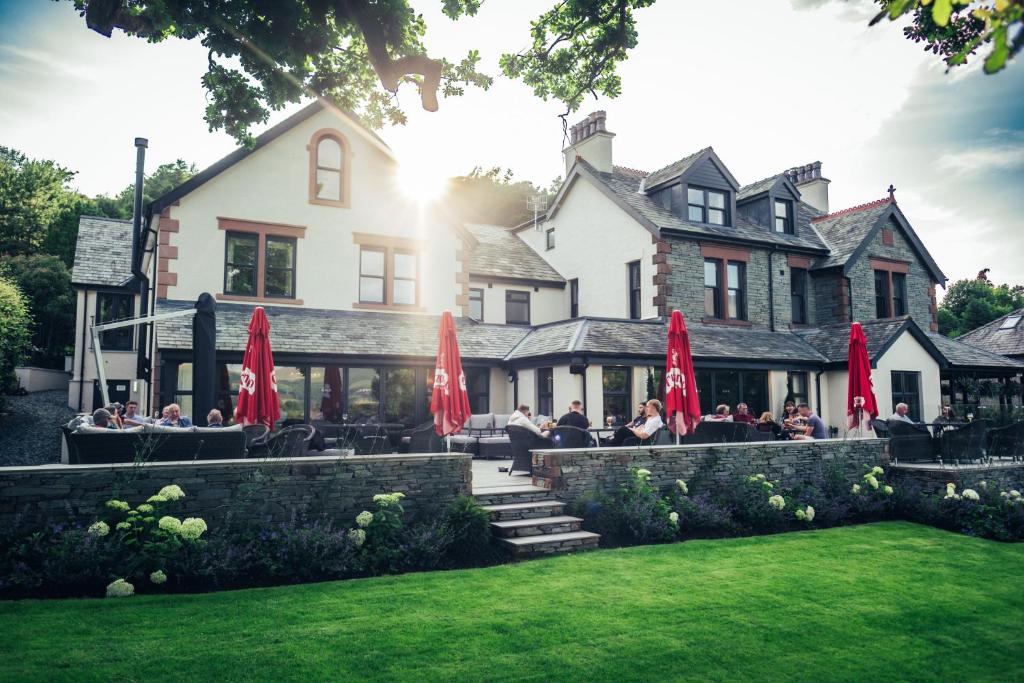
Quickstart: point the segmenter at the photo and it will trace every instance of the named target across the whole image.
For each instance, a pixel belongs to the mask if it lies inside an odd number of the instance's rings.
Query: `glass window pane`
[[[724,193],[708,191],[708,206],[714,208],[721,209],[725,209],[725,195]]]
[[[385,401],[384,412],[385,422],[412,425],[415,421],[415,370],[411,368],[400,368],[385,371]]]
[[[738,292],[729,289],[728,296],[728,318],[735,319],[739,318],[739,311]]]
[[[177,370],[176,389],[178,391],[191,391],[192,389],[193,366],[191,362],[179,363]]]
[[[781,218],[776,218],[775,223],[775,231],[780,233],[784,233],[786,228],[786,223],[785,219]]]
[[[240,364],[226,364],[224,367],[226,370],[227,375],[228,391],[233,394],[237,395],[240,385],[240,380],[242,365]]]
[[[393,304],[416,305],[416,280],[405,280],[395,279],[393,285]]]
[[[718,287],[718,282],[717,263],[713,261],[704,261],[704,280],[705,286],[712,287]]]
[[[470,289],[469,298],[469,316],[475,320],[482,321],[483,317],[483,290],[474,288],[475,289]]]
[[[698,206],[690,206],[688,209],[688,219],[692,221],[703,222],[704,218],[703,213],[703,208]]]
[[[716,294],[716,290],[711,288],[705,288],[705,314],[709,317],[717,317],[716,304],[715,306]]]
[[[191,394],[187,394],[185,395],[175,395],[173,401],[173,402],[179,404],[181,415],[187,417],[192,417],[193,398]]]
[[[256,296],[255,273],[255,268],[251,267],[229,267],[227,273],[227,281],[226,285],[227,293],[232,294]]]
[[[712,395],[711,372],[704,370],[696,370],[695,373],[698,396],[702,414],[709,414],[713,413],[714,405],[714,396]]]
[[[714,373],[715,375],[715,404],[725,404],[729,406],[732,411],[735,411],[735,404],[740,401],[739,380],[739,372],[735,371],[718,371]]]
[[[762,371],[748,371],[742,373],[741,377],[742,381],[742,401],[747,403],[751,414],[758,416],[763,412],[771,409],[768,404],[767,389],[767,373]]]
[[[293,265],[295,242],[291,240],[276,239],[268,237],[266,241],[266,252],[267,266],[277,268],[291,268]]]
[[[727,267],[728,279],[728,287],[737,289],[741,286],[740,271],[741,267],[739,264],[730,262]]]
[[[369,303],[384,303],[384,281],[382,278],[360,277],[360,302]]]
[[[336,201],[340,201],[340,172],[336,171],[321,169],[317,169],[316,174],[317,190],[316,197],[322,199]]]
[[[385,255],[383,251],[366,248],[361,249],[360,264],[360,275],[371,275],[383,277],[384,273],[384,265]]]
[[[725,211],[718,209],[709,209],[707,222],[716,225],[725,225]]]
[[[778,217],[784,218],[788,217],[787,204],[783,201],[776,200],[774,205],[775,207],[775,216]]]
[[[227,239],[227,262],[236,265],[247,265],[256,266],[258,247],[258,237],[254,235],[250,236],[233,235],[229,235]]]
[[[348,405],[347,412],[349,422],[360,423],[374,423],[379,421],[380,395],[380,383],[378,370],[374,368],[350,368],[348,372]]]
[[[603,413],[606,418],[611,417],[614,424],[621,424],[632,417],[630,411],[631,407],[630,386],[630,369],[619,367],[604,367],[602,371]]]
[[[303,368],[287,366],[276,366],[275,371],[281,410],[280,420],[305,418],[305,376],[303,372]]]
[[[310,419],[338,423],[343,422],[343,376],[341,366],[334,365],[323,367],[314,367],[310,369],[310,385],[311,389],[310,406]]]
[[[293,274],[293,270],[272,269],[268,269],[265,274],[265,296],[272,297],[293,298],[294,294],[292,286]]]
[[[417,258],[416,254],[412,254],[399,252],[395,252],[394,257],[394,263],[395,277],[400,278],[415,279],[417,276]]]
[[[341,170],[341,147],[337,140],[330,138],[323,138],[318,142],[317,157],[317,165],[322,168]]]
[[[704,194],[703,190],[692,188],[688,188],[687,192],[688,204],[703,206],[704,204]]]

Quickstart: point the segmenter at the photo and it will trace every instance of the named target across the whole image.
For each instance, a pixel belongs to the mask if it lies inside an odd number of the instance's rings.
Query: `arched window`
[[[349,163],[347,143],[344,137],[337,131],[325,129],[315,133],[308,147],[310,154],[310,191],[309,201],[313,203],[344,207],[348,206],[348,177]]]

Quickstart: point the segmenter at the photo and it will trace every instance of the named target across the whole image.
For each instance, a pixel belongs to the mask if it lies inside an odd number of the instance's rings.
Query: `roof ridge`
[[[113,221],[115,222],[131,224],[133,221],[131,218],[127,219],[118,218],[103,216],[88,214],[80,214],[79,219],[83,218],[107,221]]]
[[[626,175],[634,175],[638,177],[645,177],[651,174],[648,172],[630,167],[619,165],[614,165],[613,163],[612,169]]]
[[[753,186],[761,183],[768,180],[777,178],[785,174],[781,173],[775,173],[777,174],[770,175],[760,179],[744,185],[740,187],[740,193],[745,188]]]
[[[665,165],[648,174],[650,177],[676,164],[700,155],[710,150],[714,150],[712,146],[707,146],[692,153],[688,154]]]
[[[1012,316],[1019,315],[1024,316],[1024,308],[1020,308],[1011,311],[991,321],[972,330],[966,332],[955,338],[950,338],[955,340],[964,338],[993,326],[997,323],[1001,323],[1006,319]]]
[[[811,223],[828,219],[847,215],[871,208],[888,204],[895,204],[895,200],[889,197],[885,197],[870,202],[858,205],[820,216],[811,219]]]

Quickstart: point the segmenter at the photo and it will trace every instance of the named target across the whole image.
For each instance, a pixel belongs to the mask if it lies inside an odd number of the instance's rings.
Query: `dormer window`
[[[788,200],[774,199],[774,229],[776,233],[790,234],[794,234],[793,207],[793,203]]]
[[[687,190],[687,199],[688,207],[687,216],[690,221],[718,225],[728,225],[728,196],[725,192],[690,186]]]
[[[322,129],[313,135],[307,149],[310,155],[309,166],[309,203],[341,207],[349,207],[349,178],[350,162],[347,140],[340,132],[330,129]]]

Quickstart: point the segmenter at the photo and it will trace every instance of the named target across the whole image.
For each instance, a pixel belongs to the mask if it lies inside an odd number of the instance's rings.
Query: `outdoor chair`
[[[1014,423],[988,430],[987,439],[987,455],[994,458],[1008,458],[1015,462],[1019,459],[1024,458],[1024,421],[1019,421]]]
[[[242,427],[242,432],[245,434],[247,450],[251,452],[261,447],[265,447],[268,439],[270,430],[265,424],[253,424]]]
[[[65,430],[69,464],[89,464],[161,461],[181,461],[243,458],[246,454],[245,435],[241,429],[213,429],[201,432],[190,429],[139,427],[128,431],[106,430],[92,431],[96,428],[81,427],[75,431]]]
[[[444,449],[444,445],[441,439],[436,433],[433,421],[429,421],[409,431],[408,434],[402,437],[403,443],[407,443],[408,453],[431,453],[442,452]]]
[[[931,435],[927,428],[899,420],[890,420],[887,424],[890,452],[891,457],[899,461],[932,461],[934,457],[934,449]]]
[[[550,443],[539,437],[533,432],[525,427],[509,426],[505,428],[510,441],[513,462],[507,474],[511,475],[512,471],[525,471],[532,474],[533,463],[531,450],[550,447]]]
[[[692,444],[721,443],[731,443],[746,441],[746,434],[737,428],[750,429],[747,424],[724,421],[702,421],[697,424],[693,434],[684,437],[683,443]]]
[[[747,431],[744,433],[745,441],[751,442],[764,441],[771,441],[775,440],[775,436],[772,430],[772,425],[762,425],[768,429],[761,429],[761,425],[747,425]]]
[[[622,443],[622,446],[630,446],[634,447],[639,446],[651,446],[659,444],[659,439],[663,432],[667,431],[664,427],[660,427],[655,432],[644,439],[640,439],[637,437],[632,435],[625,438]]]
[[[986,435],[988,430],[988,424],[983,420],[975,420],[959,428],[945,431],[940,439],[942,459],[946,462],[972,462],[982,460],[985,456]]]
[[[305,456],[308,452],[308,443],[312,438],[314,431],[314,427],[304,424],[299,424],[284,428],[268,440],[267,450],[270,457],[298,457]]]
[[[552,439],[559,448],[586,448],[595,445],[591,433],[583,429],[569,425],[562,425],[555,427],[552,431]]]
[[[349,428],[345,443],[346,447],[352,448],[357,455],[377,455],[387,452],[390,447],[390,439],[385,429],[377,425],[366,425]]]
[[[888,423],[885,421],[877,418],[870,421],[873,430],[878,438],[889,438],[889,430]]]

